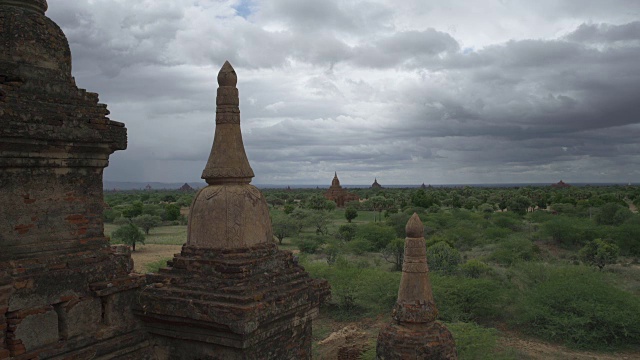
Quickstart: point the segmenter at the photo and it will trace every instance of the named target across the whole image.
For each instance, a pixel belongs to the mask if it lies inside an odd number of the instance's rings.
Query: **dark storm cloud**
[[[376,175],[387,183],[421,183],[523,181],[628,181],[624,176],[640,177],[638,170],[621,170],[640,163],[640,102],[640,3],[625,1],[487,1],[481,8],[476,1],[455,0],[446,4],[433,1],[305,1],[299,0],[198,2],[179,0],[134,3],[114,0],[87,2],[51,1],[48,15],[58,22],[70,39],[74,62],[74,73],[80,86],[99,92],[115,119],[128,123],[130,150],[114,155],[106,177],[117,180],[189,181],[198,178],[210,149],[214,127],[216,73],[224,60],[230,60],[239,74],[243,131],[247,152],[261,183],[328,183],[335,169],[341,172],[342,182],[367,184]]]
[[[636,41],[640,40],[640,21],[636,21],[626,24],[620,25],[598,24],[582,24],[573,32],[566,36],[568,40],[586,43],[613,43],[621,41]]]

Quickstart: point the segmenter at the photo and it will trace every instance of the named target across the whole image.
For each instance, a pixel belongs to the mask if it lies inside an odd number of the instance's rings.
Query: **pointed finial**
[[[236,87],[237,83],[237,76],[235,71],[231,64],[226,60],[219,72],[217,79],[219,86],[229,86]]]
[[[236,87],[237,75],[230,63],[226,61],[219,72],[217,79],[219,84],[216,100],[216,126],[213,146],[206,166],[201,177],[206,180],[208,184],[235,183],[249,183],[254,175],[247,158],[243,143],[240,125],[239,94]]]
[[[334,177],[337,178],[337,172],[338,171],[334,172]]]
[[[418,215],[414,212],[413,216],[408,221],[405,229],[406,231],[406,236],[409,238],[420,238],[424,237],[424,226],[420,219]]]

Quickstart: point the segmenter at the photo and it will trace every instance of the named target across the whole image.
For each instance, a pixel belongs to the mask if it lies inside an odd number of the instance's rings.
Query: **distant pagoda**
[[[337,172],[336,172],[333,179],[330,187],[324,195],[326,199],[330,200],[335,202],[338,207],[344,207],[347,202],[354,201],[359,201],[359,197],[355,194],[350,193],[340,185],[340,182],[337,176]]]
[[[551,187],[556,188],[569,188],[572,186],[568,184],[567,184],[562,180],[558,181],[560,182],[551,185]]]
[[[184,183],[179,189],[179,191],[186,192],[191,192],[195,191],[188,183]]]
[[[373,189],[383,189],[383,187],[377,182],[377,178],[375,178],[374,182],[371,186],[370,188]]]

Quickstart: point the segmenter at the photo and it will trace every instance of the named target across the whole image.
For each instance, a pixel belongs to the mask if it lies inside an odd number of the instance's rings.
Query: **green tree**
[[[279,244],[281,245],[285,237],[293,237],[297,235],[300,228],[297,220],[285,215],[277,214],[272,217],[272,227],[274,236],[278,239]]]
[[[149,231],[153,228],[159,226],[161,223],[161,219],[159,216],[155,216],[144,214],[139,216],[132,219],[133,223],[139,227],[144,231],[146,235],[149,235]]]
[[[122,216],[129,219],[136,217],[142,214],[143,212],[143,203],[139,201],[135,201],[122,211]]]
[[[349,242],[355,238],[357,230],[357,226],[354,224],[343,224],[345,225],[341,225],[338,229],[338,231],[336,234],[336,238],[344,242]]]
[[[434,196],[431,192],[427,193],[422,188],[411,195],[411,203],[415,206],[424,208],[428,208],[434,205],[440,205],[440,202]]]
[[[136,243],[144,244],[145,235],[137,226],[131,223],[121,226],[110,235],[115,239],[121,241],[126,244],[132,246],[133,251],[136,251]]]
[[[427,248],[427,257],[430,270],[446,273],[454,273],[461,261],[461,257],[458,251],[447,243],[443,241],[440,241]]]
[[[595,220],[599,225],[619,225],[623,223],[628,219],[634,215],[631,212],[628,207],[624,207],[616,203],[611,202],[607,203],[600,208],[600,212],[596,215]]]
[[[363,239],[370,243],[371,249],[375,251],[379,251],[385,248],[387,244],[397,237],[396,236],[394,229],[388,226],[381,225],[377,223],[367,223],[369,224],[360,225],[357,230],[356,238]]]
[[[103,213],[103,218],[106,223],[113,223],[115,219],[116,219],[122,216],[122,214],[120,211],[112,209],[105,209]]]
[[[617,228],[614,233],[615,239],[622,253],[626,255],[636,256],[640,256],[640,217],[636,215],[628,220]]]
[[[316,234],[321,235],[328,235],[328,226],[331,222],[329,216],[326,212],[320,211],[314,211],[305,220],[308,225],[314,227]]]
[[[287,215],[291,214],[295,209],[295,206],[291,204],[286,204],[284,207],[284,213]]]
[[[179,219],[181,215],[179,206],[174,204],[170,204],[165,207],[165,209],[164,216],[166,220],[173,221],[177,220]]]
[[[404,247],[405,243],[404,239],[396,238],[387,244],[385,248],[382,251],[382,255],[385,260],[393,264],[393,271],[400,271],[402,270],[404,255]]]
[[[353,219],[357,218],[358,214],[358,212],[356,209],[352,208],[347,208],[345,211],[345,217],[346,219],[350,224]]]
[[[531,200],[527,197],[523,196],[516,196],[508,202],[508,210],[518,214],[523,215],[527,213],[529,208],[532,204]]]
[[[378,222],[381,218],[381,214],[383,210],[385,210],[389,209],[393,207],[394,203],[392,199],[388,199],[382,196],[374,196],[367,200],[367,204],[369,205],[371,209],[378,212]]]
[[[619,253],[619,248],[617,245],[601,239],[596,239],[589,242],[579,251],[579,256],[582,262],[589,265],[596,266],[601,270],[608,264],[612,264],[616,263]]]
[[[320,211],[330,211],[335,210],[336,206],[335,202],[326,199],[322,194],[316,194],[307,199],[306,204],[308,208],[313,210]]]

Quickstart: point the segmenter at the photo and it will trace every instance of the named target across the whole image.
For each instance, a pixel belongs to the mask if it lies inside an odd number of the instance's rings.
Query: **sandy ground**
[[[504,331],[498,341],[501,345],[517,349],[524,353],[532,360],[624,360],[640,359],[640,353],[636,352],[628,352],[610,353],[606,354],[593,352],[572,350],[560,345],[546,343],[536,339],[524,338],[520,337],[515,334]]]
[[[607,353],[573,350],[558,344],[547,343],[537,339],[529,338],[508,330],[501,330],[498,340],[498,346],[516,349],[523,359],[533,360],[640,360],[640,351],[631,351]],[[339,349],[347,344],[361,344],[361,348],[369,348],[375,345],[375,340],[379,330],[389,321],[384,319],[365,319],[361,322],[339,323],[325,318],[321,320],[333,330],[323,339],[315,339],[318,343],[315,358],[324,359],[335,359]]]
[[[164,259],[168,260],[173,258],[174,254],[181,252],[181,245],[170,245],[149,244],[145,245],[136,245],[136,251],[131,254],[134,261],[134,271],[141,273],[146,273],[147,271],[145,267],[146,264],[158,261]]]

